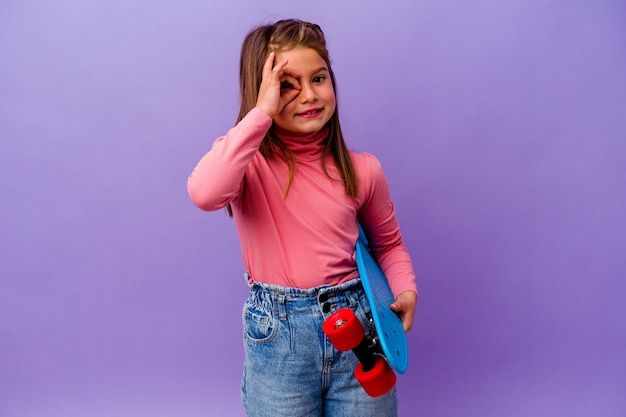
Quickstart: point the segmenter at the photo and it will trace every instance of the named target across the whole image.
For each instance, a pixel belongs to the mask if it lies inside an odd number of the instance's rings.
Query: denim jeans
[[[353,375],[358,360],[352,351],[338,352],[322,332],[324,319],[337,310],[346,307],[352,308],[362,323],[369,323],[370,308],[359,280],[354,280],[334,287],[324,286],[312,289],[296,289],[258,283],[251,284],[250,293],[243,310],[245,360],[242,387],[242,400],[249,417],[316,417],[340,417],[397,416],[397,398],[395,388],[384,396],[375,398],[368,396]]]

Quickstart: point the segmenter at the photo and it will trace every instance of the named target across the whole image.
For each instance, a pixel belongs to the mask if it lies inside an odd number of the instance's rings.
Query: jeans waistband
[[[353,306],[364,293],[361,280],[357,278],[335,286],[329,285],[324,285],[309,289],[304,289],[280,286],[273,284],[267,284],[258,282],[250,283],[248,274],[246,274],[246,278],[250,287],[250,296],[256,302],[261,304],[272,310],[280,310],[282,314],[286,312],[295,313],[304,313],[317,312],[328,313],[331,309],[334,310],[340,306]]]

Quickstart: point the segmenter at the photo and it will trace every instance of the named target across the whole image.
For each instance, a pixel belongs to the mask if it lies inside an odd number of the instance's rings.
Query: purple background
[[[238,108],[237,61],[242,37],[253,25],[289,16],[318,22],[326,32],[338,80],[342,121],[350,147],[378,155],[388,175],[405,239],[414,260],[421,296],[414,329],[409,335],[411,359],[408,373],[399,379],[401,416],[450,417],[518,416],[623,417],[626,407],[626,256],[626,4],[616,0],[404,1],[240,1],[66,0],[62,2],[3,0],[0,4],[0,409],[2,417],[133,416],[242,416],[239,391],[242,359],[240,311],[247,290],[234,223],[222,212],[203,214],[188,201],[185,177],[214,140],[232,125]]]

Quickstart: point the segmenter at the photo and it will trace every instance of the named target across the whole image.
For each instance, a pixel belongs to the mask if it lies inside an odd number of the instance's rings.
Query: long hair
[[[314,49],[327,64],[332,85],[337,97],[337,88],[324,35],[321,29],[318,25],[293,19],[277,21],[275,24],[259,26],[248,33],[243,42],[240,58],[240,88],[241,102],[239,114],[236,123],[242,120],[256,105],[262,78],[263,66],[270,52],[277,52],[300,47]],[[338,113],[338,105],[326,125],[329,133],[324,143],[321,160],[324,173],[330,177],[326,165],[327,155],[331,155],[343,182],[346,195],[353,197],[357,196],[358,187],[356,175],[349,152],[344,140],[340,125]],[[258,149],[265,158],[281,157],[286,161],[288,169],[288,181],[285,191],[286,198],[296,170],[296,159],[294,154],[282,140],[270,128]],[[246,182],[244,176],[243,193],[242,198],[245,198],[245,188]],[[232,217],[232,210],[229,204],[228,211]]]

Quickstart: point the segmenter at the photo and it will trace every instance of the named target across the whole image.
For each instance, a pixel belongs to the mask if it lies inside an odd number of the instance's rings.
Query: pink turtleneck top
[[[322,145],[326,132],[322,131],[306,135],[294,135],[281,131],[276,132],[296,155],[297,165],[295,176],[286,198],[285,191],[288,179],[287,165],[281,158],[263,158],[258,149],[272,122],[271,118],[260,109],[253,109],[234,128],[214,142],[211,150],[201,159],[188,179],[188,191],[193,203],[202,209],[212,211],[231,205],[242,249],[243,259],[252,281],[298,288],[312,288],[323,285],[336,285],[358,277],[355,259],[355,243],[358,237],[357,219],[363,227],[374,255],[388,278],[395,297],[405,291],[417,291],[414,272],[407,249],[403,244],[387,182],[378,160],[371,154],[350,152],[358,180],[358,196],[354,198],[347,196],[339,173],[331,157],[325,163],[332,180],[321,169]],[[245,177],[245,198],[241,199]]]

